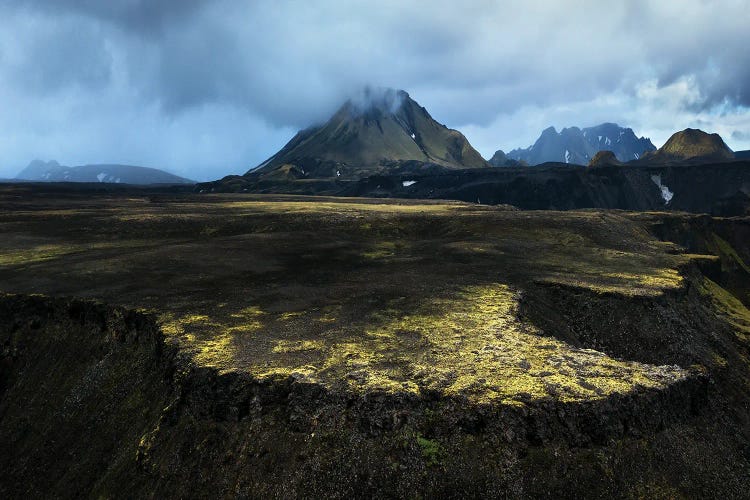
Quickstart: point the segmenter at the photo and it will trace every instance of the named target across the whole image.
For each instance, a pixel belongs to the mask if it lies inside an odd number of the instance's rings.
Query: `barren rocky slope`
[[[429,113],[404,91],[392,89],[367,89],[360,98],[347,101],[327,122],[301,131],[278,152],[260,165],[244,174],[248,179],[285,180],[327,178],[355,178],[390,169],[394,163],[413,160],[433,163],[445,168],[475,168],[489,165],[459,131],[450,129],[434,120]]]

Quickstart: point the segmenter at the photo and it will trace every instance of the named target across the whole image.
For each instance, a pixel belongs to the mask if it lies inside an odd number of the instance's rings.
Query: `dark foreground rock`
[[[516,406],[475,404],[456,398],[373,393],[362,395],[337,393],[292,377],[260,381],[247,374],[197,367],[165,340],[149,315],[91,302],[5,294],[0,300],[0,333],[4,348],[0,362],[0,444],[5,451],[0,460],[4,474],[0,487],[2,497],[197,497],[236,496],[256,498],[300,496],[427,496],[454,497],[500,495],[530,497],[661,496],[740,496],[747,484],[749,442],[747,406],[747,345],[737,340],[729,327],[710,315],[709,305],[696,288],[657,300],[625,298],[545,285],[528,296],[523,313],[542,322],[547,332],[577,344],[651,362],[672,362],[690,366],[695,374],[663,390],[645,390],[580,405],[551,400]]]

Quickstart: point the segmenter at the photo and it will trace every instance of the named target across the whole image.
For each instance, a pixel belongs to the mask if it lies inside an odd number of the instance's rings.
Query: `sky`
[[[691,127],[719,133],[734,150],[750,149],[750,0],[625,0],[614,2],[579,0],[552,1],[336,0],[0,0],[0,177],[13,177],[34,158],[65,164],[120,163],[161,168],[199,181],[243,173],[273,154],[300,129],[326,120],[345,100],[366,86],[404,89],[438,121],[461,131],[487,159],[497,150],[530,146],[545,127],[590,126],[607,121],[627,126],[661,146],[673,132]]]

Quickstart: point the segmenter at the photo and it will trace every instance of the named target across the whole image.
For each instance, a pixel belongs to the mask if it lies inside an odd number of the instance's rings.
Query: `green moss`
[[[750,312],[744,304],[732,294],[710,279],[704,277],[702,282],[701,291],[705,296],[709,297],[717,312],[717,314],[730,324],[735,330],[738,337],[745,341],[750,341]]]
[[[194,356],[196,363],[224,370],[243,370],[261,378],[297,376],[353,392],[403,392],[417,394],[427,390],[476,401],[516,405],[547,398],[578,402],[650,387],[661,387],[685,376],[681,370],[620,361],[540,335],[535,326],[516,317],[520,292],[541,281],[624,295],[653,296],[684,285],[678,269],[689,257],[671,254],[674,248],[654,240],[638,224],[612,213],[527,213],[455,203],[273,196],[185,198],[176,203],[115,202],[97,211],[51,211],[31,217],[33,230],[16,232],[1,245],[34,255],[34,248],[43,245],[35,274],[45,279],[36,281],[19,266],[6,272],[14,287],[55,287],[55,293],[81,292],[133,308],[148,306],[158,312],[164,332]],[[77,217],[74,228],[84,228],[85,244],[65,233],[48,236],[54,225],[69,217]],[[86,257],[45,259],[62,250],[54,244],[73,249],[86,247]],[[123,249],[138,241],[151,241],[150,247]]]
[[[421,450],[422,455],[425,461],[428,466],[434,466],[439,464],[443,453],[440,445],[436,441],[425,438],[421,436],[417,436],[416,439],[417,443]]]
[[[711,233],[712,239],[715,246],[713,249],[719,256],[724,256],[734,261],[743,269],[750,274],[750,268],[738,254],[734,248],[725,240],[720,237],[715,233]]]

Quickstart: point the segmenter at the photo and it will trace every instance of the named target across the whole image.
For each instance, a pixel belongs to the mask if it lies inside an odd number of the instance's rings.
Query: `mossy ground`
[[[0,490],[8,497],[212,497],[283,498],[299,497],[520,498],[735,498],[747,493],[750,462],[747,308],[721,285],[703,278],[690,262],[707,260],[655,239],[646,228],[663,215],[608,212],[523,212],[454,203],[249,196],[31,194],[24,188],[0,188],[0,291],[88,297],[150,312],[145,323],[155,335],[157,318],[169,344],[141,344],[137,326],[119,326],[112,307],[59,300],[53,314],[42,313],[46,298],[19,298],[26,312],[4,297],[0,326],[0,439],[5,450]],[[722,238],[748,263],[747,253],[722,231]],[[686,368],[694,364],[707,376],[686,378]],[[128,342],[103,341],[124,335]]]
[[[671,245],[653,239],[642,227],[617,214],[600,212],[534,213],[450,202],[400,202],[376,200],[224,195],[141,198],[111,197],[19,201],[0,215],[0,273],[4,291],[83,296],[156,312],[165,332],[193,354],[196,363],[225,371],[246,371],[259,378],[298,378],[346,391],[429,392],[465,396],[475,401],[521,404],[546,397],[570,402],[595,399],[640,388],[662,387],[685,377],[684,370],[618,360],[597,352],[581,350],[553,338],[539,336],[534,325],[517,318],[517,300],[530,283],[564,284],[603,293],[649,297],[683,286],[679,269],[692,257],[676,253]]]

